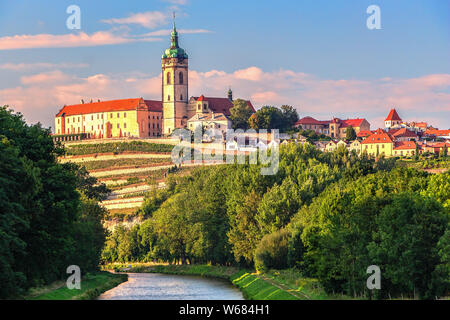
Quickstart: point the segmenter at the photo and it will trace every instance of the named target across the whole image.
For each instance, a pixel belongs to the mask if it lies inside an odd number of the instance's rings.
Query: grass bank
[[[121,283],[127,281],[128,277],[126,274],[114,274],[105,271],[101,272],[93,273],[84,276],[81,281],[81,290],[69,290],[66,286],[65,282],[60,282],[44,287],[31,289],[28,296],[25,297],[26,300],[93,300],[103,293],[117,286]]]
[[[289,274],[284,271],[273,271],[263,274],[258,274],[253,270],[247,270],[234,267],[203,265],[160,265],[140,263],[136,265],[132,263],[130,269],[128,264],[114,264],[105,266],[105,269],[113,269],[119,272],[122,271],[133,273],[155,273],[181,275],[192,275],[224,279],[229,281],[234,285],[240,289],[246,299],[251,300],[297,300],[320,299],[329,299],[321,287],[312,279],[302,278],[298,272]],[[294,278],[302,279],[302,283],[295,283]]]

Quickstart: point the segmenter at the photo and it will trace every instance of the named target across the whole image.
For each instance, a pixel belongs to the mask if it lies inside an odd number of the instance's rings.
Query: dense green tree
[[[283,117],[283,130],[289,130],[293,128],[296,123],[299,119],[298,113],[296,109],[291,106],[287,105],[282,105],[281,108],[282,113]]]
[[[248,104],[246,100],[238,99],[233,101],[233,106],[230,110],[230,119],[232,120],[233,124],[233,129],[247,129],[248,127],[248,121],[251,116],[253,113],[253,111]]]
[[[348,141],[352,141],[356,140],[357,136],[355,129],[351,126],[349,126],[348,128],[347,126],[346,133],[346,140]]]
[[[0,265],[2,285],[0,291],[0,298],[15,297],[26,292],[29,287],[49,283],[65,276],[67,266],[79,263],[83,273],[97,269],[100,249],[103,245],[104,233],[101,223],[104,212],[96,205],[95,198],[103,192],[99,189],[93,189],[93,184],[83,184],[82,181],[91,181],[87,175],[77,176],[76,166],[58,163],[57,157],[64,154],[64,149],[54,143],[49,130],[42,128],[40,124],[30,126],[26,124],[21,114],[17,114],[3,106],[0,110],[0,238],[1,245],[0,254]]]
[[[258,207],[256,218],[263,234],[269,234],[282,228],[288,224],[291,218],[298,210],[302,204],[302,200],[299,187],[290,177],[286,177],[280,186],[276,184],[267,192],[264,195]]]
[[[275,107],[271,106],[264,106],[251,116],[249,120],[249,124],[250,128],[257,130],[265,129],[269,130],[270,129],[283,129],[284,127],[283,118],[283,114],[281,110]]]
[[[369,254],[374,264],[379,265],[382,271],[383,281],[382,291],[392,295],[407,294],[424,298],[434,298],[436,294],[436,288],[430,287],[435,269],[440,263],[437,244],[444,233],[449,219],[442,206],[432,198],[423,197],[414,193],[401,193],[394,196],[391,203],[384,207],[376,218],[377,228],[373,240],[369,245]]]
[[[230,220],[231,228],[228,234],[229,240],[232,247],[232,251],[237,262],[243,263],[249,265],[253,264],[254,255],[254,251],[259,242],[262,237],[261,231],[259,229],[258,224],[255,218],[255,212],[261,199],[259,195],[254,192],[250,192],[244,199],[244,204],[237,209],[235,219]]]
[[[275,231],[274,233],[266,235],[262,238],[255,251],[255,267],[257,271],[263,272],[267,271],[271,269],[283,269],[287,268],[288,264],[288,246],[290,233],[287,229],[283,229]]]

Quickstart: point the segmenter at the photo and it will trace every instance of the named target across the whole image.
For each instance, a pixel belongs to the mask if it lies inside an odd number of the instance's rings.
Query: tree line
[[[227,165],[195,169],[189,177],[170,178],[166,189],[152,191],[146,198],[140,214],[146,218],[143,223],[128,229],[120,226],[107,240],[103,256],[104,262],[161,261],[172,263],[205,263],[254,267],[258,270],[297,268],[306,276],[318,278],[328,292],[340,292],[354,296],[365,296],[369,294],[365,286],[367,266],[375,264],[380,266],[384,283],[378,297],[406,295],[427,298],[444,295],[449,291],[449,255],[449,174],[431,175],[414,169],[396,168],[395,159],[371,158],[364,154],[360,157],[342,147],[333,153],[323,153],[308,144],[300,145],[290,144],[280,147],[280,168],[275,176],[260,176],[261,165]]]
[[[40,124],[30,126],[26,124],[21,114],[12,112],[8,107],[0,107],[0,284],[0,299],[21,297],[31,287],[41,286],[66,277],[66,268],[71,265],[79,265],[83,274],[98,269],[100,255],[104,244],[106,234],[101,222],[107,212],[96,203],[105,196],[108,191],[104,185],[98,185],[96,179],[88,175],[87,171],[73,164],[59,164],[56,158],[64,154],[64,149],[54,144],[49,130],[42,128]]]

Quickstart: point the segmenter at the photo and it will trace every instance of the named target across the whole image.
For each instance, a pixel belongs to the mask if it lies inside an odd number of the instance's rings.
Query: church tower
[[[178,46],[178,34],[175,23],[175,16],[174,14],[173,30],[171,34],[171,47],[167,49],[162,57],[162,92],[163,114],[163,135],[169,135],[177,128],[183,128],[187,125],[188,85],[188,56],[184,50]]]

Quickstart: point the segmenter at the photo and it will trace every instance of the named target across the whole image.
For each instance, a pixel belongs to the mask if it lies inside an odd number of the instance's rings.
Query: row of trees
[[[249,128],[257,130],[264,129],[278,129],[284,132],[292,129],[299,118],[296,110],[292,106],[284,105],[279,108],[271,106],[264,106],[255,113],[251,109],[246,101],[241,99],[234,100],[234,107],[229,110],[231,114],[230,119],[232,120],[234,129],[249,129]]]
[[[83,273],[97,269],[106,234],[101,222],[106,211],[97,205],[97,201],[105,196],[107,190],[104,186],[96,186],[97,181],[75,165],[57,163],[57,156],[64,154],[64,150],[54,145],[50,132],[39,125],[28,126],[20,114],[15,114],[5,106],[0,108],[0,284],[0,299],[16,297],[25,293],[28,288],[49,283],[65,276],[66,268],[70,265],[79,265]]]

